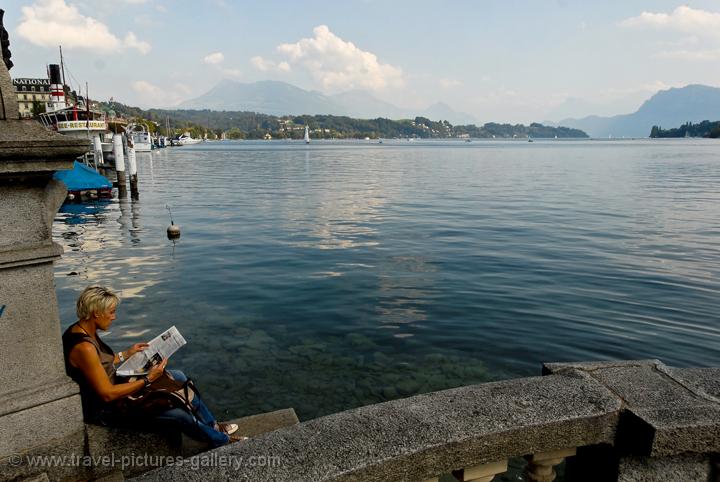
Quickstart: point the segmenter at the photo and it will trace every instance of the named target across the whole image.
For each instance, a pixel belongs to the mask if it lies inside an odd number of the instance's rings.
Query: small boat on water
[[[94,169],[76,160],[72,170],[63,170],[55,172],[53,178],[64,183],[68,192],[68,199],[73,200],[80,200],[87,197],[93,198],[96,197],[108,198],[112,197],[112,183]]]
[[[305,127],[304,137],[304,141],[306,144],[310,144],[309,129],[307,125]]]
[[[203,141],[202,139],[196,139],[191,136],[188,132],[186,132],[180,136],[175,143],[180,146],[197,144]]]
[[[152,142],[150,134],[144,124],[140,123],[134,123],[127,126],[127,136],[132,141],[135,152],[150,152],[152,149]]]

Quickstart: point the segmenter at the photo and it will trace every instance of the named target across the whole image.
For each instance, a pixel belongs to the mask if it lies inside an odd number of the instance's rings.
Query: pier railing
[[[362,481],[429,481],[448,480],[449,474],[460,481],[488,481],[507,470],[508,459],[522,456],[527,461],[524,473],[527,480],[548,482],[555,479],[554,467],[568,457],[564,480],[710,480],[718,475],[714,457],[720,452],[720,369],[673,369],[656,360],[545,365],[544,376],[503,381],[436,392],[350,410],[281,429],[244,442],[228,445],[207,453],[206,464],[166,467],[141,475],[140,480]]]

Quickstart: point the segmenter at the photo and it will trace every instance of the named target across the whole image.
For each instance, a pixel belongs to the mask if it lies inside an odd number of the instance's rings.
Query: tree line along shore
[[[713,122],[706,120],[695,124],[690,122],[676,128],[664,129],[659,126],[653,126],[650,135],[651,138],[674,138],[689,137],[720,138],[720,121]]]
[[[150,109],[146,110],[114,102],[100,104],[100,108],[112,115],[144,120],[151,132],[166,134],[165,129],[168,125],[172,134],[188,131],[193,137],[240,139],[265,139],[269,136],[275,139],[302,139],[307,124],[312,138],[320,139],[409,138],[566,138],[587,138],[588,134],[578,129],[545,126],[536,122],[527,126],[520,124],[487,123],[482,126],[471,125],[453,125],[446,121],[433,121],[424,117],[396,120],[382,118],[370,119],[357,119],[344,116],[324,115],[300,115],[276,116],[251,112],[230,111]]]

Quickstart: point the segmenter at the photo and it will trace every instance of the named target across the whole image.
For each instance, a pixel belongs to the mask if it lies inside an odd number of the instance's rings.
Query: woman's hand
[[[153,382],[159,378],[163,373],[168,362],[168,359],[164,359],[162,362],[150,369],[149,373],[147,375],[148,381]]]
[[[138,352],[143,351],[148,347],[149,347],[149,343],[136,343],[130,348],[124,352],[125,358],[126,359],[130,358],[133,355]]]

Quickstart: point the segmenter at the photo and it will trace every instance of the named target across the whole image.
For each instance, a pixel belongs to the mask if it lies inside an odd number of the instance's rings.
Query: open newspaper
[[[160,363],[163,359],[167,359],[180,348],[187,343],[175,326],[173,326],[149,342],[149,346],[145,350],[138,352],[133,355],[117,368],[116,374],[122,376],[141,376],[147,374],[152,367]]]

